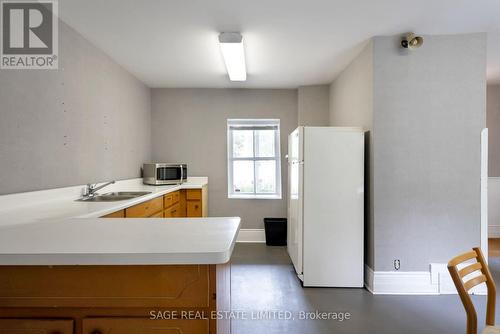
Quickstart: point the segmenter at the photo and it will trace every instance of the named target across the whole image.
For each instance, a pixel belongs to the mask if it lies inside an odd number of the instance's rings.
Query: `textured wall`
[[[298,125],[303,126],[329,126],[329,85],[315,85],[313,86],[302,86],[298,88]]]
[[[336,79],[330,86],[329,120],[331,126],[354,126],[363,127],[367,132],[365,138],[366,141],[365,146],[366,151],[365,160],[365,262],[373,269],[374,255],[374,236],[373,213],[373,168],[371,168],[373,161],[372,129],[373,127],[373,46],[371,40],[361,52],[341,74]]]
[[[28,191],[74,185],[107,180],[139,177],[141,164],[150,159],[150,90],[106,55],[61,21],[59,27],[59,70],[0,70],[0,171],[0,194]]]
[[[373,140],[374,150],[374,173],[375,271],[393,270],[393,259],[401,259],[401,271],[428,271],[430,263],[445,263],[455,255],[480,244],[480,134],[486,123],[486,34],[468,34],[467,35],[425,36],[423,47],[411,52],[403,51],[399,46],[400,37],[375,37],[373,42],[374,86]]]
[[[487,126],[489,130],[489,168],[488,172],[490,177],[500,177],[500,85],[488,85],[487,90]]]
[[[284,157],[287,152],[287,136],[297,125],[297,90],[212,89],[152,89],[152,125],[153,161],[184,162],[188,164],[188,175],[209,177],[209,216],[240,216],[242,220],[242,228],[263,228],[263,217],[287,217],[286,197],[288,180],[287,175],[287,164]],[[227,145],[226,124],[227,118],[279,118],[281,122],[282,188],[283,199],[227,199]]]

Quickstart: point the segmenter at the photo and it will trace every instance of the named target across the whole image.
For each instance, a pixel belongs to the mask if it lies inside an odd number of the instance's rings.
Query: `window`
[[[277,199],[281,198],[281,177],[280,154],[280,133],[279,126],[280,124],[278,119],[228,119],[227,124],[228,162],[228,198],[262,198]]]

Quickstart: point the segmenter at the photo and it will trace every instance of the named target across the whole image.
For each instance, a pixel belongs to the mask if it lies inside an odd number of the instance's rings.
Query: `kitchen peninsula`
[[[199,200],[206,200],[207,178],[192,178],[182,185],[157,187],[143,185],[137,180],[121,181],[110,187],[110,191],[150,191],[148,195],[126,201],[101,203],[74,202],[79,193],[77,187],[39,192],[0,196],[0,328],[21,333],[87,333],[91,334],[106,333],[230,333],[229,321],[216,316],[218,311],[230,311],[230,259],[240,225],[240,218],[190,217],[158,218],[158,213],[151,214],[152,218],[101,218],[120,211],[126,217],[127,209],[143,205],[146,213],[153,208],[159,212],[177,205],[181,212],[181,198],[187,191],[199,190]],[[178,315],[169,319],[150,319],[151,313],[160,311]],[[143,204],[159,198],[162,203],[151,206]],[[171,195],[176,192],[180,195],[178,199]]]

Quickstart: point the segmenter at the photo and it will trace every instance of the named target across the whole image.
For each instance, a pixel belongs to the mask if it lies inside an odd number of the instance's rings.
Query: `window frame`
[[[227,161],[228,199],[282,199],[281,161],[280,140],[280,119],[227,119]],[[245,127],[254,128],[254,131],[258,131],[261,126],[263,130],[267,127],[273,127],[274,135],[274,157],[256,157],[256,151],[258,136],[253,135],[253,157],[234,157],[233,144],[233,127]],[[233,190],[233,161],[253,161],[254,178],[254,189],[253,193],[235,193]],[[269,193],[257,193],[256,174],[256,161],[275,161],[275,174],[276,192],[271,194]]]

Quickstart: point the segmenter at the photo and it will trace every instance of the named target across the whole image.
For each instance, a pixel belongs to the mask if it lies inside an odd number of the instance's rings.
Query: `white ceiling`
[[[422,34],[450,34],[476,32],[488,32],[488,81],[500,83],[500,0],[261,0],[60,0],[60,17],[150,87],[220,87],[287,88],[305,85],[330,83],[355,56],[370,37],[377,35],[390,35],[413,31]],[[248,76],[247,82],[233,83],[228,80],[217,40],[218,33],[223,31],[240,31],[244,37]]]

